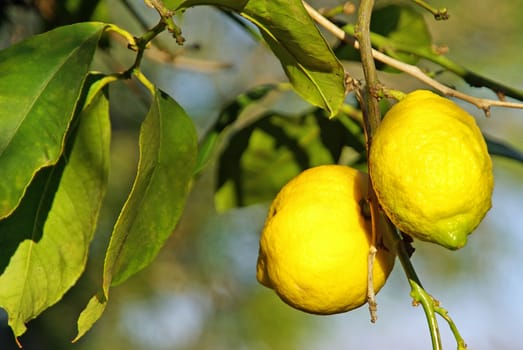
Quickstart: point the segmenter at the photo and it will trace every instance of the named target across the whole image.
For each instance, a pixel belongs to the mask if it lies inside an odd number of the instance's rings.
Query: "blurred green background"
[[[422,349],[430,348],[430,338],[422,309],[412,307],[407,283],[399,262],[378,297],[378,322],[371,325],[366,307],[344,314],[332,316],[313,316],[292,309],[279,300],[276,294],[256,283],[255,272],[259,235],[268,206],[266,202],[223,211],[216,210],[214,195],[217,169],[215,161],[196,179],[182,221],[156,261],[148,268],[121,286],[114,288],[105,314],[90,332],[76,344],[69,344],[75,335],[77,317],[99,285],[104,252],[112,226],[131,184],[136,165],[138,128],[148,109],[146,92],[132,82],[114,84],[110,90],[113,131],[110,187],[97,236],[93,242],[87,272],[62,301],[28,324],[28,332],[20,339],[25,349],[131,350],[196,349]],[[492,208],[465,248],[455,252],[416,241],[413,262],[427,290],[447,308],[471,349],[522,349],[518,334],[523,326],[523,275],[520,268],[523,239],[523,165],[495,156],[494,165],[496,183]],[[159,40],[176,58],[169,62],[156,51],[148,55],[143,68],[147,76],[177,100],[193,118],[201,136],[208,130],[224,106],[247,89],[261,84],[284,81],[285,77],[275,57],[261,44],[255,41],[231,19],[212,7],[189,9],[178,21],[188,42],[180,49],[166,33]],[[435,6],[448,8],[452,18],[445,22],[435,22],[428,13],[426,18],[435,43],[449,48],[449,57],[478,73],[518,88],[523,89],[523,1],[430,1]],[[139,0],[65,1],[38,1],[39,11],[23,1],[3,1],[0,33],[0,46],[5,47],[26,37],[58,25],[92,19],[114,22],[137,36],[144,31],[135,14],[150,27],[157,21],[157,14]],[[473,106],[461,104],[475,116],[486,134],[523,150],[523,114],[521,110],[493,109],[489,120]],[[95,68],[105,72],[120,71],[132,64],[133,56],[122,44],[112,42],[96,56]],[[267,110],[294,111],[305,106],[296,96],[287,93],[272,96],[246,114],[255,116]],[[385,83],[407,91],[424,86],[404,75],[382,73],[379,78]],[[495,98],[487,89],[471,89],[452,74],[443,73],[439,80],[475,95]],[[5,314],[0,310],[0,350],[16,349]],[[455,348],[453,337],[442,319],[440,326],[445,349]],[[355,77],[361,79],[363,75],[357,64],[351,63],[346,68]],[[316,7],[332,6],[337,1],[310,1]]]

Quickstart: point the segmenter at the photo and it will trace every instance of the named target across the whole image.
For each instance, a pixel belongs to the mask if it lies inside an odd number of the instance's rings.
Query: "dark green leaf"
[[[8,312],[8,322],[17,337],[24,333],[26,328],[25,323],[62,298],[63,294],[74,284],[84,270],[89,246],[95,230],[99,212],[105,192],[108,174],[110,129],[108,114],[108,101],[101,93],[80,115],[79,122],[68,139],[65,151],[57,164],[40,170],[36,175],[27,190],[20,204],[12,215],[0,221],[0,274],[0,305]]]
[[[278,115],[269,114],[231,136],[227,145],[219,158],[216,200],[218,210],[224,210],[238,206],[243,206],[271,200],[285,183],[300,172],[310,167],[339,162],[343,147],[349,146],[359,153],[363,153],[364,149],[361,131],[349,130],[336,118],[329,120],[324,113],[316,111],[302,116],[287,117]]]
[[[512,146],[503,142],[492,139],[491,137],[485,136],[485,139],[487,144],[488,150],[491,155],[499,156],[518,161],[523,163],[523,152],[516,149]]]
[[[374,47],[397,59],[410,64],[416,64],[419,59],[419,55],[405,53],[407,47],[409,52],[432,52],[432,41],[431,36],[423,16],[411,7],[406,5],[389,4],[375,9],[372,14],[371,23],[371,42]],[[340,59],[356,61],[360,60],[360,53],[350,45],[341,42],[335,51]],[[354,35],[355,31],[355,26],[351,24],[344,25],[340,24],[349,35]],[[399,72],[378,62],[376,66],[380,69],[392,72]]]
[[[304,8],[301,0],[276,0],[270,1],[248,0],[239,1],[233,0],[185,0],[178,5],[176,9],[182,9],[197,5],[213,5],[226,8],[235,11],[256,25],[273,52],[278,57],[287,76],[298,94],[310,103],[328,111],[331,117],[336,114],[344,100],[345,93],[344,82],[344,69]]]
[[[0,166],[2,173],[0,184],[0,218],[8,215],[15,209],[36,172],[44,167],[54,165],[58,160],[63,150],[65,136],[68,128],[97,44],[105,25],[101,23],[81,23],[64,27],[33,37],[0,52],[0,70],[2,74],[0,81],[0,153]]]
[[[430,48],[432,42],[430,34],[423,16],[410,6],[403,5],[403,6],[393,4],[378,8],[372,12],[371,31],[387,38],[394,43],[401,46],[424,47]],[[402,61],[411,64],[416,64],[420,58],[416,56],[399,51],[391,50],[387,51],[387,48],[381,48],[386,50],[389,55]],[[391,68],[385,68],[387,71]]]
[[[205,167],[207,163],[214,153],[217,145],[219,136],[225,128],[234,123],[246,107],[258,101],[267,95],[266,94],[274,89],[276,85],[263,85],[254,88],[240,95],[223,109],[217,119],[213,126],[203,139],[199,150],[198,159],[195,172],[198,173]]]

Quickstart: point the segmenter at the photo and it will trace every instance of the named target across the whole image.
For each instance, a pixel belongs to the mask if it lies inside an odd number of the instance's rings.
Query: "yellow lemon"
[[[453,102],[426,90],[419,90],[409,94],[387,112],[373,139],[369,157],[369,168],[371,179],[381,206],[394,224],[404,232],[418,239],[436,243],[450,249],[458,249],[466,244],[468,235],[475,229],[491,207],[491,198],[494,184],[491,159],[488,153],[485,141],[473,117]]]
[[[260,283],[275,290],[282,300],[296,308],[313,314],[330,314],[344,312],[358,307],[366,303],[367,283],[367,261],[370,245],[371,234],[370,221],[364,218],[361,213],[360,203],[367,194],[367,175],[349,167],[338,165],[323,165],[306,170],[286,184],[278,194],[271,205],[261,237],[257,269],[257,278]],[[395,256],[390,247],[382,247],[378,252],[373,269],[373,282],[376,293],[383,286],[393,266]]]

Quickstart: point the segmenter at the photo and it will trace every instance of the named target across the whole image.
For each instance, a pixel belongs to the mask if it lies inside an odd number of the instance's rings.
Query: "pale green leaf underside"
[[[107,252],[104,265],[103,288],[102,292],[92,298],[80,316],[78,323],[78,339],[89,330],[102,314],[108,299],[110,286],[121,283],[151,263],[175,227],[181,215],[188,192],[190,182],[195,169],[197,154],[197,136],[193,123],[180,106],[171,97],[157,90],[150,110],[142,125],[140,133],[140,158],[136,178],[130,194],[115,225]]]
[[[328,111],[331,116],[335,115],[343,102],[345,94],[344,83],[344,69],[304,8],[301,0],[245,0],[241,1],[229,0],[189,0],[178,3],[178,9],[199,5],[214,5],[230,9],[237,12],[255,24],[260,30],[264,38],[271,49],[278,58],[287,76],[298,94],[310,103]]]
[[[130,195],[122,210],[114,229],[105,262],[105,271],[106,279],[111,281],[111,284],[119,284],[149,264],[155,257],[167,238],[174,230],[183,209],[189,186],[193,173],[197,155],[197,136],[193,123],[182,108],[170,97],[165,93],[157,92],[150,110],[142,125],[140,135],[140,157],[137,175]]]
[[[497,140],[488,136],[484,136],[487,144],[488,150],[491,155],[504,157],[510,159],[523,163],[523,152],[517,149],[508,143]]]
[[[106,188],[109,163],[109,151],[110,127],[108,113],[108,100],[101,94],[80,116],[78,127],[70,138],[73,143],[66,146],[65,154],[55,166],[43,169],[35,177],[18,207],[11,216],[0,221],[0,245],[2,249],[0,254],[0,306],[8,312],[8,323],[17,337],[24,333],[26,329],[25,323],[34,318],[47,308],[61,299],[64,294],[76,281],[84,270],[90,243],[94,234],[100,208]]]
[[[0,218],[8,216],[17,206],[32,178],[39,169],[55,164],[59,159],[68,127],[86,75],[100,36],[106,25],[102,23],[82,23],[59,28],[31,38],[8,48],[0,52],[0,131],[0,167],[2,174],[0,181]]]
[[[77,322],[77,335],[73,341],[74,342],[78,341],[81,337],[91,329],[94,324],[102,315],[104,311],[107,304],[107,299],[103,292],[101,292],[98,294],[93,296],[89,301],[87,305],[80,315]]]

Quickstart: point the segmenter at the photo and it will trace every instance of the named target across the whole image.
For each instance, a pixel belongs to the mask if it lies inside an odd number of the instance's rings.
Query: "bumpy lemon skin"
[[[473,117],[453,102],[426,90],[418,90],[409,94],[388,111],[374,136],[369,156],[369,171],[379,202],[393,223],[404,232],[418,239],[436,243],[450,249],[458,249],[466,244],[468,235],[476,228],[491,207],[491,200],[494,183],[491,160],[483,137]]]
[[[367,176],[356,170],[342,165],[326,165],[309,169],[301,173],[282,188],[271,205],[261,238],[257,268],[257,280],[268,288],[273,288],[283,301],[298,309],[309,313],[326,315],[348,311],[363,305],[366,301],[367,289],[367,260],[370,244],[370,222],[362,217],[359,202],[367,192]],[[373,269],[374,288],[377,293],[383,286],[393,266],[395,256],[391,250],[379,249]]]

